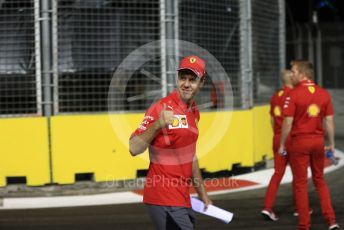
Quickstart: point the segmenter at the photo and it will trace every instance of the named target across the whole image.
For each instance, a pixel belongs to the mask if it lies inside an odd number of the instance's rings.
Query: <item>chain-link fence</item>
[[[53,114],[66,113],[91,113],[108,111],[108,96],[111,79],[120,78],[117,82],[118,97],[111,97],[111,104],[118,105],[114,107],[116,111],[125,111],[144,110],[155,100],[170,90],[169,82],[164,78],[176,74],[175,69],[166,68],[166,54],[163,42],[149,51],[152,58],[141,66],[133,67],[130,75],[116,76],[116,71],[125,58],[139,47],[151,42],[167,39],[171,39],[187,41],[202,47],[214,56],[222,66],[231,83],[235,108],[248,108],[253,106],[253,102],[246,104],[242,99],[248,85],[252,85],[254,103],[265,103],[278,85],[278,76],[281,68],[280,57],[279,23],[280,19],[279,8],[280,1],[268,1],[248,0],[250,8],[247,15],[243,13],[241,0],[222,0],[211,2],[204,0],[181,0],[177,1],[159,0],[82,0],[48,0],[50,9],[40,9],[43,0],[0,0],[0,88],[1,115],[28,114],[41,114],[42,106],[54,104]],[[224,108],[222,100],[223,82],[209,77],[199,99],[202,104],[208,104],[204,109]],[[48,18],[41,18],[44,10],[49,13],[50,37],[42,37],[40,22]],[[48,69],[41,67],[40,60],[51,59],[51,65]],[[178,61],[180,48],[176,43],[175,48],[174,66]],[[45,97],[46,90],[43,94],[43,103],[41,90],[50,87],[52,97]],[[42,43],[50,45],[51,52],[41,52]],[[41,84],[41,75],[51,77],[51,81]],[[252,60],[252,64],[243,67],[241,59]],[[243,44],[243,35],[248,37],[251,42]],[[241,52],[248,45],[252,47],[246,53]],[[252,74],[252,78],[242,78],[246,73]]]
[[[0,116],[8,115],[37,114],[41,114],[41,103],[40,82],[39,75],[36,71],[37,62],[35,50],[35,9],[33,0],[18,0],[6,1],[2,0],[0,3]]]
[[[186,40],[195,43],[209,51],[221,64],[230,80],[232,90],[234,99],[234,106],[240,107],[240,89],[239,85],[240,67],[240,38],[240,27],[239,0],[233,0],[205,1],[191,0],[188,1],[180,1],[179,8],[179,39]],[[219,81],[213,78],[218,73],[207,73],[211,77],[207,78],[199,98],[202,98],[202,104],[206,104],[210,102],[210,108],[224,108],[222,95],[224,94],[223,89],[224,85],[223,81]]]
[[[279,56],[280,51],[280,38],[279,29],[280,25],[279,18],[279,2],[275,0],[271,0],[259,1],[252,1],[252,55],[253,79],[253,95],[255,103],[266,103],[279,85],[279,79],[281,67]]]
[[[149,42],[159,39],[159,1],[101,1],[85,0],[83,1],[58,1],[57,10],[57,36],[53,37],[57,39],[58,69],[55,80],[56,88],[55,113],[81,112],[107,112],[107,102],[109,87],[114,72],[120,63],[135,49]],[[147,91],[160,87],[139,71],[130,76],[124,90],[127,100],[123,107],[118,107],[119,110],[138,110],[146,108],[146,97],[140,95]],[[150,72],[156,76],[160,76],[159,60],[149,64]]]

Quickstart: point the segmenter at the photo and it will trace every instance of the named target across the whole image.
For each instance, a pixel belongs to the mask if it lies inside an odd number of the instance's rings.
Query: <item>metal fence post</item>
[[[39,0],[35,0],[34,3],[35,33],[35,66],[36,86],[36,93],[37,111],[38,115],[42,115],[42,84],[41,80],[42,76],[41,63],[41,37],[40,16],[40,5]]]
[[[51,11],[52,1],[42,0],[40,1],[41,7],[41,17],[40,17],[42,33],[41,39],[42,53],[41,53],[43,80],[43,106],[44,115],[47,119],[48,125],[49,161],[50,175],[50,183],[53,183],[53,171],[51,145],[51,126],[52,104],[52,96],[51,89],[52,83],[51,79],[52,73],[52,64],[51,62],[52,58],[51,51],[52,47],[51,34]]]
[[[166,75],[167,79],[167,93],[169,93],[174,89],[175,83],[175,73],[176,75],[175,68],[175,53],[176,49],[175,45],[175,37],[176,33],[175,28],[175,20],[176,16],[175,11],[175,6],[174,1],[168,0],[165,1],[166,10],[165,19],[166,27],[166,31],[167,47],[167,57],[166,61],[167,73]]]
[[[162,76],[162,96],[165,96],[174,89],[175,83],[174,78],[175,80],[175,62],[174,57],[177,58],[176,54],[177,50],[176,37],[178,36],[176,31],[176,9],[178,5],[174,1],[166,0],[160,0],[160,8],[161,16],[160,14],[161,24],[161,34],[160,38],[162,47],[161,48],[161,52],[162,58],[161,56]]]
[[[323,67],[322,58],[322,36],[321,29],[318,25],[317,31],[316,46],[316,63],[317,63],[316,67],[317,79],[317,83],[321,86],[323,86],[323,70],[322,65]]]
[[[315,26],[316,31],[315,46],[315,50],[316,54],[315,58],[316,68],[316,73],[317,85],[323,86],[322,66],[322,36],[321,29],[319,25],[317,12],[314,12],[313,18],[313,22]]]
[[[297,38],[295,42],[296,42],[295,49],[296,50],[295,57],[297,59],[302,59],[304,58],[303,43],[303,30],[300,24],[297,23],[296,25],[297,31]]]
[[[52,96],[53,104],[53,114],[57,114],[59,112],[58,83],[58,4],[57,0],[53,0],[52,3],[52,30],[52,60],[53,80],[53,98]]]
[[[162,97],[165,97],[167,94],[167,76],[166,57],[166,31],[165,26],[166,28],[165,21],[166,15],[165,4],[165,0],[160,0],[160,30],[161,54],[161,81],[162,93]]]
[[[252,24],[251,20],[252,16],[251,9],[251,0],[244,0],[240,2],[240,23],[241,27],[240,31],[241,35],[240,34],[241,39],[240,46],[240,54],[243,56],[240,58],[241,74],[240,83],[241,101],[241,107],[244,109],[248,109],[253,107],[253,82],[252,59]]]
[[[179,0],[174,0],[174,30],[175,52],[175,56],[177,64],[178,64],[178,59],[180,51],[179,42],[179,9]]]
[[[285,20],[286,22],[285,5],[285,0],[279,0],[278,5],[279,3],[279,41],[280,65],[280,70],[282,70],[286,68],[286,27]]]
[[[307,33],[308,50],[308,61],[309,61],[314,64],[314,43],[312,31],[313,27],[314,26],[310,23],[306,25]]]
[[[50,33],[51,25],[51,8],[50,10],[51,5],[51,1],[41,0],[41,16],[40,21],[41,19],[42,37],[42,65],[43,81],[44,95],[43,93],[44,115],[50,117],[52,113],[52,107],[51,86],[51,72],[52,74],[51,65],[51,46],[52,48],[51,39],[51,31]]]

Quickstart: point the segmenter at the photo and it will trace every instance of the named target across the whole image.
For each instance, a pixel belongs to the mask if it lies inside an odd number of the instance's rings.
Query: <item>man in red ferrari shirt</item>
[[[273,137],[274,168],[274,173],[267,188],[264,204],[264,208],[260,213],[268,220],[276,221],[278,219],[276,215],[273,211],[274,204],[276,199],[277,192],[281,181],[284,175],[286,167],[288,163],[288,157],[278,154],[278,150],[280,142],[282,124],[283,120],[282,111],[286,97],[293,88],[291,81],[292,72],[289,70],[284,70],[281,74],[281,79],[283,84],[283,88],[277,91],[272,97],[270,101],[270,110],[271,122],[273,129],[274,136]],[[286,145],[289,145],[290,141],[289,138]]]
[[[133,133],[129,141],[130,153],[134,156],[143,153],[147,148],[149,149],[150,163],[145,185],[143,201],[146,205],[151,218],[158,229],[181,229],[185,230],[194,229],[195,223],[195,218],[191,207],[189,191],[191,184],[193,184],[200,198],[205,204],[206,209],[211,202],[208,196],[203,183],[196,155],[196,144],[198,137],[198,131],[197,124],[200,119],[200,113],[194,102],[195,95],[204,84],[205,70],[205,62],[200,58],[196,56],[189,56],[182,59],[179,66],[176,90],[150,107],[146,113],[144,119],[137,130]]]
[[[313,81],[313,68],[312,64],[306,61],[291,61],[293,75],[292,82],[295,87],[287,96],[283,110],[284,121],[282,127],[281,143],[279,149],[281,155],[285,150],[285,142],[290,132],[291,138],[291,143],[288,150],[289,159],[293,175],[296,204],[297,210],[299,214],[299,230],[306,230],[310,229],[310,222],[307,180],[307,169],[309,165],[312,172],[312,179],[319,197],[321,206],[322,214],[328,225],[330,230],[339,229],[331,202],[329,191],[326,183],[324,179],[324,137],[323,120],[325,120],[325,128],[327,133],[329,145],[327,149],[334,151],[334,132],[333,109],[330,95],[326,90],[316,85]]]

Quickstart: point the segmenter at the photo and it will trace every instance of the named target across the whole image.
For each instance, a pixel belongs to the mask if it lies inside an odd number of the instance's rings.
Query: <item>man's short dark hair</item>
[[[178,71],[178,76],[187,75],[192,75],[196,77],[194,78],[198,78],[198,76],[191,70],[187,69],[183,69]]]

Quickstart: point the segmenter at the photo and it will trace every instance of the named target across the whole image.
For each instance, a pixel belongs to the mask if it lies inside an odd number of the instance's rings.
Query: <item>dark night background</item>
[[[287,46],[287,68],[290,61],[294,59],[306,59],[312,61],[315,66],[315,77],[318,83],[328,88],[344,88],[344,80],[342,76],[344,72],[344,1],[342,0],[286,0]],[[321,50],[316,45],[319,38],[319,31],[320,32]],[[317,15],[317,21],[314,21],[314,15]],[[319,72],[323,74],[319,80]],[[318,53],[321,60],[317,59]],[[320,66],[322,70],[316,69]]]
[[[286,4],[287,10],[290,10],[295,21],[301,23],[305,23],[309,21],[311,13],[314,11],[318,12],[319,22],[331,22],[335,23],[344,21],[344,0],[287,0]],[[288,23],[290,23],[291,17],[288,12]]]

